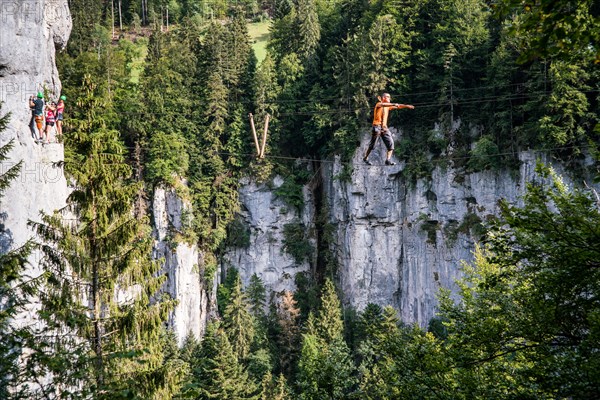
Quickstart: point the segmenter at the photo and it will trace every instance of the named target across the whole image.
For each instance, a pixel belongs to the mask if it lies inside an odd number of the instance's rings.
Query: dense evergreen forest
[[[211,321],[201,342],[190,336],[180,348],[164,323],[175,302],[161,291],[160,260],[153,260],[148,200],[157,185],[172,187],[193,205],[193,213],[172,240],[197,244],[206,256],[199,272],[204,279],[214,279],[222,247],[249,240],[236,229],[237,189],[243,175],[266,183],[275,173],[287,179],[277,194],[296,207],[311,173],[298,159],[321,160],[337,155],[348,162],[369,129],[372,107],[383,90],[391,93],[394,101],[416,105],[413,112],[392,114],[391,125],[403,129],[394,157],[406,162],[402,175],[405,180],[427,179],[435,166],[454,168],[461,173],[518,166],[518,152],[530,149],[544,151],[579,174],[597,173],[600,105],[600,5],[595,1],[445,0],[171,0],[113,1],[69,0],[74,25],[68,47],[57,59],[67,105],[64,140],[65,169],[74,186],[66,208],[31,225],[43,240],[2,254],[0,328],[7,339],[0,343],[0,398],[9,399],[596,399],[600,390],[600,201],[595,191],[567,187],[550,168],[539,166],[540,181],[530,186],[522,208],[503,203],[501,215],[487,226],[488,233],[460,284],[459,298],[441,289],[439,316],[425,329],[400,323],[394,309],[371,304],[360,312],[342,309],[335,285],[336,267],[333,258],[323,254],[318,272],[297,277],[298,292],[270,298],[258,276],[246,288],[233,268],[217,291],[219,317]],[[257,60],[248,31],[249,21],[271,21],[266,57]],[[247,114],[253,113],[259,128],[270,114],[266,159],[256,159]],[[8,321],[33,297],[39,298],[39,326],[12,328]],[[43,252],[44,275],[33,281],[22,274],[29,253],[35,246]],[[18,167],[0,176],[0,193],[17,174]],[[6,156],[9,146],[0,149],[0,161]],[[27,348],[24,358],[15,349]]]

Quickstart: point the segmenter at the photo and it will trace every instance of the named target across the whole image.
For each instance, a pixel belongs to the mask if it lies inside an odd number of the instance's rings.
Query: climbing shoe
[[[393,165],[396,165],[396,163],[390,160],[386,160],[385,163],[385,165],[391,165],[389,166]]]
[[[363,158],[363,162],[368,165],[372,165],[372,164],[367,158]]]

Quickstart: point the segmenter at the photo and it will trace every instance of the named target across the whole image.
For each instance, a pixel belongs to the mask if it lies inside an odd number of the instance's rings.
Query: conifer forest
[[[600,32],[600,1],[580,0],[68,0],[73,26],[66,48],[56,54],[56,64],[68,106],[63,127],[64,169],[71,191],[65,208],[28,222],[33,238],[21,247],[0,250],[0,399],[107,399],[250,399],[261,400],[390,399],[600,399]],[[293,208],[302,203],[302,189],[313,173],[295,160],[341,159],[347,169],[337,179],[346,179],[354,167],[350,161],[371,126],[374,104],[382,93],[390,92],[395,102],[414,105],[414,111],[390,113],[390,125],[403,128],[393,156],[404,165],[399,177],[409,182],[428,178],[437,166],[469,172],[518,168],[520,152],[533,148],[582,178],[579,186],[567,185],[557,171],[542,163],[519,205],[500,201],[500,215],[483,223],[473,262],[465,262],[457,293],[440,286],[437,315],[425,326],[403,323],[394,307],[374,304],[357,311],[342,305],[334,255],[327,252],[327,224],[323,222],[317,267],[295,278],[296,290],[271,295],[257,274],[245,286],[234,266],[216,282],[217,267],[225,246],[251,244],[235,218],[241,206],[237,191],[244,176],[265,183],[276,174],[286,179],[277,194]],[[215,306],[201,339],[190,334],[180,345],[166,323],[177,301],[165,293],[161,260],[153,257],[149,201],[158,185],[172,188],[192,205],[184,226],[169,240],[196,244],[203,255],[197,272],[214,291]],[[257,157],[247,115],[252,113],[258,134],[269,118],[264,158]],[[30,302],[35,302],[38,324],[21,326],[10,322]],[[301,260],[306,250],[287,225],[289,240],[284,250]],[[19,164],[0,173],[0,197],[19,173]],[[32,277],[25,273],[31,251],[40,253],[41,276]],[[4,160],[15,142],[0,147],[0,161]],[[0,131],[11,117],[0,108]],[[251,36],[249,29],[257,25],[265,31]]]

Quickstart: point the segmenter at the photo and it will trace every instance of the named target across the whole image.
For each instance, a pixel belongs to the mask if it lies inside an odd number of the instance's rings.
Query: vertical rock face
[[[196,245],[192,245],[176,240],[176,233],[182,231],[185,215],[191,212],[191,205],[183,201],[173,188],[168,189],[160,187],[154,191],[153,206],[153,219],[156,242],[154,248],[154,258],[164,261],[163,270],[167,277],[167,281],[164,290],[177,300],[178,304],[169,319],[169,324],[177,336],[180,346],[188,334],[193,334],[196,338],[200,338],[205,330],[207,318],[215,301],[208,293],[214,294],[216,290],[207,290],[199,268],[201,256]]]
[[[279,293],[285,290],[295,290],[294,277],[297,273],[309,271],[312,258],[299,263],[284,250],[285,237],[283,232],[286,224],[302,224],[309,232],[314,223],[313,203],[310,192],[305,188],[303,193],[305,206],[300,213],[289,206],[281,199],[275,195],[273,190],[245,179],[239,193],[242,206],[241,217],[245,225],[249,228],[250,237],[249,246],[232,248],[224,254],[222,269],[225,270],[230,267],[238,268],[244,287],[248,284],[252,275],[256,274],[265,284],[267,291]],[[282,178],[276,177],[273,183],[275,190],[283,184]]]
[[[525,152],[520,155],[521,166],[519,171],[487,171],[464,175],[452,169],[435,168],[430,179],[407,182],[400,176],[406,165],[384,166],[385,152],[381,143],[369,157],[374,165],[369,167],[362,162],[362,153],[370,136],[365,135],[362,145],[353,158],[353,173],[348,181],[335,178],[343,175],[343,164],[338,160],[322,163],[323,197],[330,208],[329,221],[335,228],[334,243],[330,244],[337,257],[339,278],[345,305],[361,310],[369,303],[395,306],[404,322],[426,326],[436,312],[438,291],[441,286],[456,291],[455,280],[462,276],[462,261],[471,261],[476,241],[483,235],[482,223],[498,213],[498,200],[503,199],[516,204],[525,192],[526,182],[535,179],[534,168],[540,154]],[[243,205],[242,215],[250,227],[251,245],[246,249],[233,249],[227,253],[226,259],[229,264],[238,268],[245,284],[255,272],[271,290],[294,289],[287,284],[296,272],[308,270],[309,266],[295,267],[291,258],[281,251],[283,236],[281,227],[293,220],[293,216],[280,212],[281,206],[270,190],[247,181],[240,191],[240,199]],[[314,224],[312,197],[306,196],[305,226],[311,230]]]
[[[66,45],[72,26],[67,0],[10,1],[4,0],[0,2],[0,87],[1,115],[11,114],[8,128],[0,134],[0,145],[4,145],[14,138],[14,147],[8,156],[8,160],[0,165],[0,172],[4,172],[17,163],[23,161],[20,175],[15,179],[0,201],[0,213],[6,232],[0,239],[0,252],[20,246],[33,235],[27,224],[28,219],[39,220],[39,211],[50,213],[64,206],[68,194],[67,183],[63,173],[62,164],[64,159],[63,146],[57,143],[46,145],[35,144],[29,126],[31,114],[27,100],[38,91],[48,91],[54,99],[59,96],[61,88],[55,61],[55,50]],[[30,276],[38,273],[38,254],[32,254]]]
[[[416,322],[425,327],[435,315],[437,303],[436,296],[440,287],[456,289],[455,280],[461,276],[461,260],[471,261],[475,243],[483,232],[481,223],[498,213],[498,200],[503,198],[515,204],[525,192],[526,182],[534,179],[534,170],[538,155],[524,152],[520,156],[521,165],[519,173],[487,171],[459,176],[454,169],[435,168],[431,178],[419,180],[415,183],[403,181],[400,172],[405,165],[387,166],[383,164],[385,157],[383,145],[370,157],[373,166],[363,165],[359,151],[353,156],[354,169],[349,182],[331,179],[341,172],[342,166],[339,161],[328,165],[324,173],[325,189],[331,208],[330,220],[337,226],[335,245],[339,256],[341,286],[345,304],[361,310],[369,303],[394,306],[399,312],[403,321],[409,323]]]

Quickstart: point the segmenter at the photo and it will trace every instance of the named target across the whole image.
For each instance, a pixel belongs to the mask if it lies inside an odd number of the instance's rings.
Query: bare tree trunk
[[[145,3],[145,0],[141,0],[142,14],[142,25],[145,25],[146,21]]]
[[[139,139],[135,141],[134,158],[134,170],[135,178],[137,182],[142,182],[143,177],[142,170],[142,151]],[[146,215],[145,199],[146,199],[144,187],[142,186],[138,192],[136,197],[135,204],[134,214],[137,219],[141,219]]]
[[[249,114],[250,124],[251,128],[257,153],[257,157],[260,157],[261,152],[261,148],[259,144],[257,135],[254,123],[253,115],[251,113]]]
[[[96,371],[95,371],[99,386],[103,383],[103,355],[102,340],[101,311],[102,313],[100,290],[100,266],[98,263],[98,258],[96,242],[97,234],[97,229],[96,220],[92,221],[90,244],[90,247],[92,267],[92,278],[91,295],[93,311],[93,326],[94,330],[93,343],[93,349],[96,357],[95,362]],[[94,216],[97,212],[94,203],[92,206],[92,212]],[[94,197],[94,193],[92,190],[92,198]]]
[[[123,31],[122,18],[122,0],[119,0],[118,4],[119,18],[119,23],[121,33]]]
[[[267,137],[269,121],[270,117],[268,113],[266,116],[262,140],[261,150],[259,158],[264,158],[265,156],[265,150]]]
[[[111,0],[111,9],[112,27],[112,38],[114,41],[115,37],[115,24],[114,7],[114,0]]]

